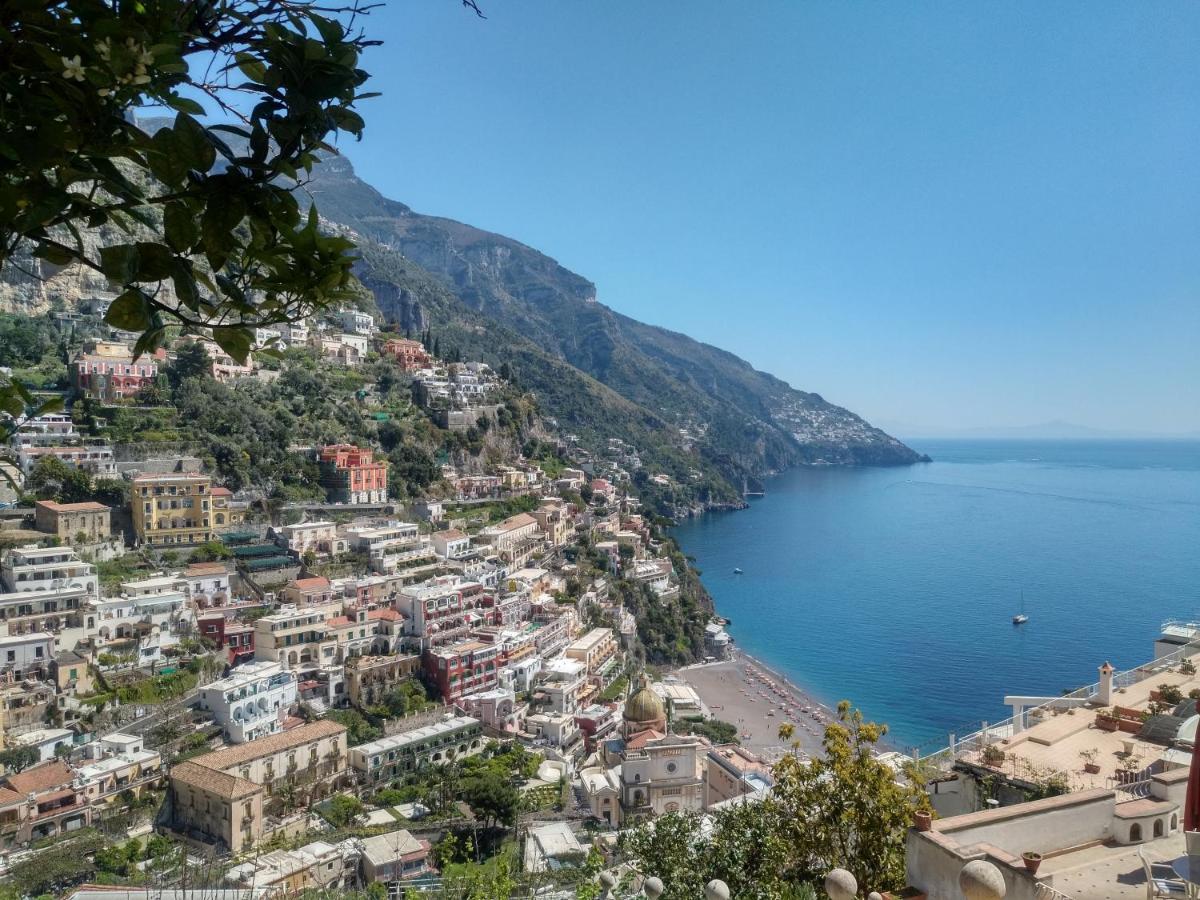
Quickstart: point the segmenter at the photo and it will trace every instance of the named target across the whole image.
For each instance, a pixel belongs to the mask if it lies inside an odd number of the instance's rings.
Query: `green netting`
[[[278,555],[280,549],[273,545],[261,545],[241,546],[233,548],[233,554],[240,559],[245,558]]]
[[[260,571],[270,569],[278,569],[296,565],[296,561],[287,556],[273,556],[271,557],[250,559],[244,563],[246,569],[250,571]]]

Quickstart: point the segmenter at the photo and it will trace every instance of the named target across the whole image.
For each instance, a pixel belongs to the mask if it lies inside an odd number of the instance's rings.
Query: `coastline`
[[[787,722],[795,727],[792,741],[799,741],[801,754],[810,757],[820,755],[825,724],[836,719],[836,712],[761,660],[735,648],[729,659],[710,663],[699,663],[676,670],[673,675],[693,687],[714,718],[737,726],[741,744],[771,764],[792,750],[790,743],[780,740],[778,733],[779,726]]]

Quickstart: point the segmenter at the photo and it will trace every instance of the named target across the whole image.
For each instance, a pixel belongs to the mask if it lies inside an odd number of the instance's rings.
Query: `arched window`
[[[1178,815],[1173,813],[1171,817],[1170,824],[1171,831],[1175,831],[1178,827]]]
[[[1142,839],[1142,829],[1140,823],[1134,823],[1130,828],[1130,842],[1140,842]]]
[[[1154,820],[1153,835],[1156,839],[1164,835],[1164,829],[1163,820],[1159,819]]]

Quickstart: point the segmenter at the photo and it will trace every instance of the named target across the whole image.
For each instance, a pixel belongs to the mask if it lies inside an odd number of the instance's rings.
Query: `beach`
[[[730,660],[687,667],[674,674],[695,689],[714,718],[737,725],[742,745],[771,763],[792,750],[791,742],[781,740],[778,733],[780,725],[787,723],[794,726],[792,741],[799,741],[802,753],[811,756],[820,755],[825,723],[836,716],[834,712],[758,660],[738,651]]]

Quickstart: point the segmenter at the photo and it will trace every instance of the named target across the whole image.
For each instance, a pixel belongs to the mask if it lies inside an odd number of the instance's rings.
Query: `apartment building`
[[[288,713],[297,700],[297,679],[294,672],[284,670],[278,662],[247,662],[226,677],[201,687],[199,693],[199,707],[212,713],[213,718],[223,729],[227,740],[235,744],[245,743],[281,732]]]
[[[84,800],[92,805],[96,813],[126,806],[130,797],[137,799],[158,787],[163,782],[163,769],[161,756],[157,751],[145,749],[142,736],[113,732],[88,745],[92,759],[75,768],[74,787],[81,792]]]
[[[78,355],[70,364],[70,373],[74,389],[80,395],[108,403],[118,403],[134,399],[159,375],[159,366],[166,361],[165,351],[160,349],[152,355],[146,353],[135,361],[130,347],[120,343],[97,341],[92,344],[91,349]]]
[[[28,445],[20,447],[17,452],[18,463],[23,474],[28,476],[42,458],[53,457],[74,468],[82,469],[97,477],[115,477],[117,472],[114,454],[110,446],[103,444],[87,444],[83,445],[60,446]]]
[[[13,593],[36,592],[65,589],[79,589],[91,596],[98,596],[98,579],[94,566],[81,560],[75,551],[68,547],[40,547],[33,544],[6,551],[0,564],[0,580],[6,590]]]
[[[283,590],[283,603],[287,605],[293,605],[299,608],[328,606],[334,602],[334,595],[331,583],[327,578],[318,576],[291,581]]]
[[[333,503],[380,503],[387,500],[387,467],[385,462],[375,460],[373,451],[347,444],[338,444],[321,448],[318,455],[321,485],[325,488],[328,500]]]
[[[203,607],[224,605],[231,597],[231,585],[230,572],[224,562],[203,562],[190,564],[183,573],[187,593],[198,605]]]
[[[603,676],[615,667],[619,646],[613,629],[605,627],[599,627],[593,629],[583,636],[567,645],[564,651],[564,656],[582,663],[588,676]]]
[[[465,638],[475,626],[486,623],[485,610],[481,611],[486,595],[481,584],[451,576],[445,576],[402,588],[395,598],[395,608],[406,617],[406,634],[410,636],[421,650],[446,644]]]
[[[422,659],[417,655],[361,655],[347,659],[345,665],[345,676],[347,696],[351,704],[361,708],[378,704],[391,692],[420,671]]]
[[[0,787],[0,845],[11,847],[77,830],[92,824],[93,811],[82,790],[74,785],[74,774],[63,760],[54,760],[5,776]]]
[[[345,544],[339,537],[337,524],[331,521],[320,520],[287,525],[279,529],[276,538],[277,542],[299,557],[309,552],[319,555],[329,555],[345,551]]]
[[[542,501],[541,505],[531,514],[537,523],[538,527],[545,535],[548,542],[553,546],[557,547],[565,545],[574,533],[574,526],[570,508],[564,501],[555,498]]]
[[[516,565],[523,564],[542,543],[543,536],[536,519],[531,514],[521,513],[492,526],[482,529],[477,536],[480,541],[491,546],[502,558]]]
[[[268,816],[284,810],[286,798],[292,805],[303,806],[327,796],[340,786],[346,773],[346,728],[329,720],[319,720],[279,733],[196,757],[173,767],[170,772],[169,808],[172,828],[184,838],[218,850],[238,853],[257,844],[270,834]]]
[[[471,717],[455,716],[420,728],[386,737],[350,748],[350,766],[366,780],[374,784],[400,779],[424,766],[440,764],[479,753],[484,745],[481,722]]]
[[[7,552],[0,567],[0,579],[4,592],[0,594],[0,620],[5,626],[9,635],[25,635],[38,632],[58,633],[66,628],[79,626],[83,620],[83,613],[96,596],[98,582],[93,566],[80,560],[73,550],[66,548],[27,548],[15,548]]]
[[[427,874],[430,870],[429,861],[432,847],[428,840],[418,839],[405,829],[392,832],[368,837],[362,840],[362,868],[364,879],[368,884],[379,882],[389,886],[389,896],[400,895],[403,881]]]
[[[471,543],[470,538],[466,533],[456,529],[450,529],[444,531],[433,533],[432,538],[433,547],[437,555],[445,559],[458,559],[471,554]]]
[[[284,606],[276,613],[262,617],[254,623],[255,659],[281,663],[288,670],[304,670],[334,664],[336,652],[336,640],[329,637],[325,622],[327,615],[324,609],[299,609],[293,606]]]
[[[144,474],[136,476],[132,481],[131,510],[134,528],[138,541],[153,546],[203,543],[213,539],[212,520],[211,477],[198,473],[170,473],[166,474]]]
[[[347,529],[347,539],[351,548],[374,557],[418,548],[422,542],[418,524],[413,523],[399,522],[390,522],[383,525],[364,527],[354,527]]]
[[[111,509],[97,502],[86,502],[63,504],[52,501],[37,501],[35,505],[35,526],[37,530],[57,536],[63,542],[97,543],[108,540],[111,533]]]
[[[423,657],[423,664],[426,675],[437,686],[443,701],[453,704],[464,696],[494,689],[499,685],[499,670],[503,663],[502,651],[499,645],[470,640],[447,646],[426,650]]]
[[[431,365],[433,360],[422,344],[418,341],[407,339],[389,339],[383,343],[381,350],[382,354],[392,358],[397,365],[404,371],[409,373],[418,371]]]
[[[0,636],[0,674],[18,681],[25,678],[45,679],[49,675],[51,662],[54,656],[55,639],[53,634],[43,632],[21,635]]]
[[[338,318],[341,325],[345,332],[361,335],[371,335],[375,329],[374,318],[367,313],[347,308],[339,311]]]

